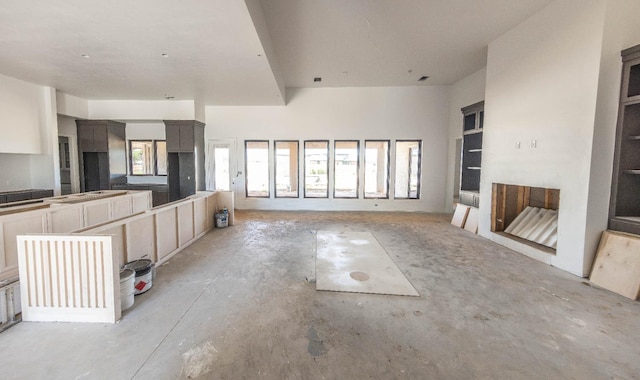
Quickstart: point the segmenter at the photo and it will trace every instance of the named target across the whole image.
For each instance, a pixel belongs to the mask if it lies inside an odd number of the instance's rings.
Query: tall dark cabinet
[[[463,116],[463,137],[461,167],[461,178],[460,203],[475,207],[479,207],[479,200],[480,180],[482,156],[482,145],[484,114],[484,100],[461,109]]]
[[[618,120],[616,134],[610,210],[609,229],[636,234],[640,234],[640,45],[622,51],[623,70]]]
[[[76,120],[79,152],[80,180],[81,192],[101,190],[109,190],[113,184],[126,183],[126,151],[125,124],[108,120]]]
[[[197,191],[205,190],[204,143],[204,128],[205,124],[195,120],[165,120],[166,136],[166,142],[168,158],[168,171],[169,201],[181,199],[194,194]]]

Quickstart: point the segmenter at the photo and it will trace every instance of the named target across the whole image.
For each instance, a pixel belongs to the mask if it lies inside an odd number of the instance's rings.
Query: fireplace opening
[[[557,243],[558,210],[560,190],[556,189],[494,183],[492,187],[492,206],[491,231],[534,247],[546,253],[555,254]]]

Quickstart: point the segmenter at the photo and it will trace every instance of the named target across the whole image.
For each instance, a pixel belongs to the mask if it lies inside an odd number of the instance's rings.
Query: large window
[[[389,176],[388,177],[389,165],[389,141],[385,140],[365,140],[365,173],[364,184],[365,198],[388,198]]]
[[[358,198],[358,189],[359,179],[358,175],[359,169],[359,141],[334,141],[334,198]]]
[[[275,197],[298,197],[298,141],[274,141],[275,161]]]
[[[269,176],[269,141],[245,141],[245,169],[246,197],[270,197],[269,186],[270,179]]]
[[[328,157],[329,141],[305,141],[304,145],[305,165],[304,169],[305,173],[304,196],[308,198],[328,198],[328,170],[329,166]]]
[[[396,156],[395,165],[395,198],[404,199],[419,199],[420,195],[421,141],[417,140],[411,141],[396,141],[396,147],[395,152]]]
[[[167,175],[167,164],[166,141],[138,140],[129,140],[129,173],[134,176],[138,175],[142,176],[147,175]]]

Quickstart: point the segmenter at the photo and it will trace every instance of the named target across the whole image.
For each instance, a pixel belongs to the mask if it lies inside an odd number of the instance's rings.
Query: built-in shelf
[[[482,160],[482,145],[484,110],[484,102],[479,102],[461,109],[464,117],[463,130],[461,173],[461,192],[468,191],[477,191],[480,186],[480,180]],[[473,197],[473,202],[465,203],[461,195],[461,203],[476,207],[478,203],[476,199],[478,197]]]
[[[609,229],[629,233],[640,234],[640,203],[637,198],[640,193],[640,155],[638,142],[640,142],[640,45],[622,51],[622,79],[615,147],[609,217]]]

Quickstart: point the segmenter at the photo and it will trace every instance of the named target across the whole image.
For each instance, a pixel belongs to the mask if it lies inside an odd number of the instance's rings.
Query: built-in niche
[[[491,231],[535,247],[546,253],[555,254],[558,236],[557,230],[558,226],[558,216],[560,189],[545,188],[495,183],[492,186],[492,206]]]

